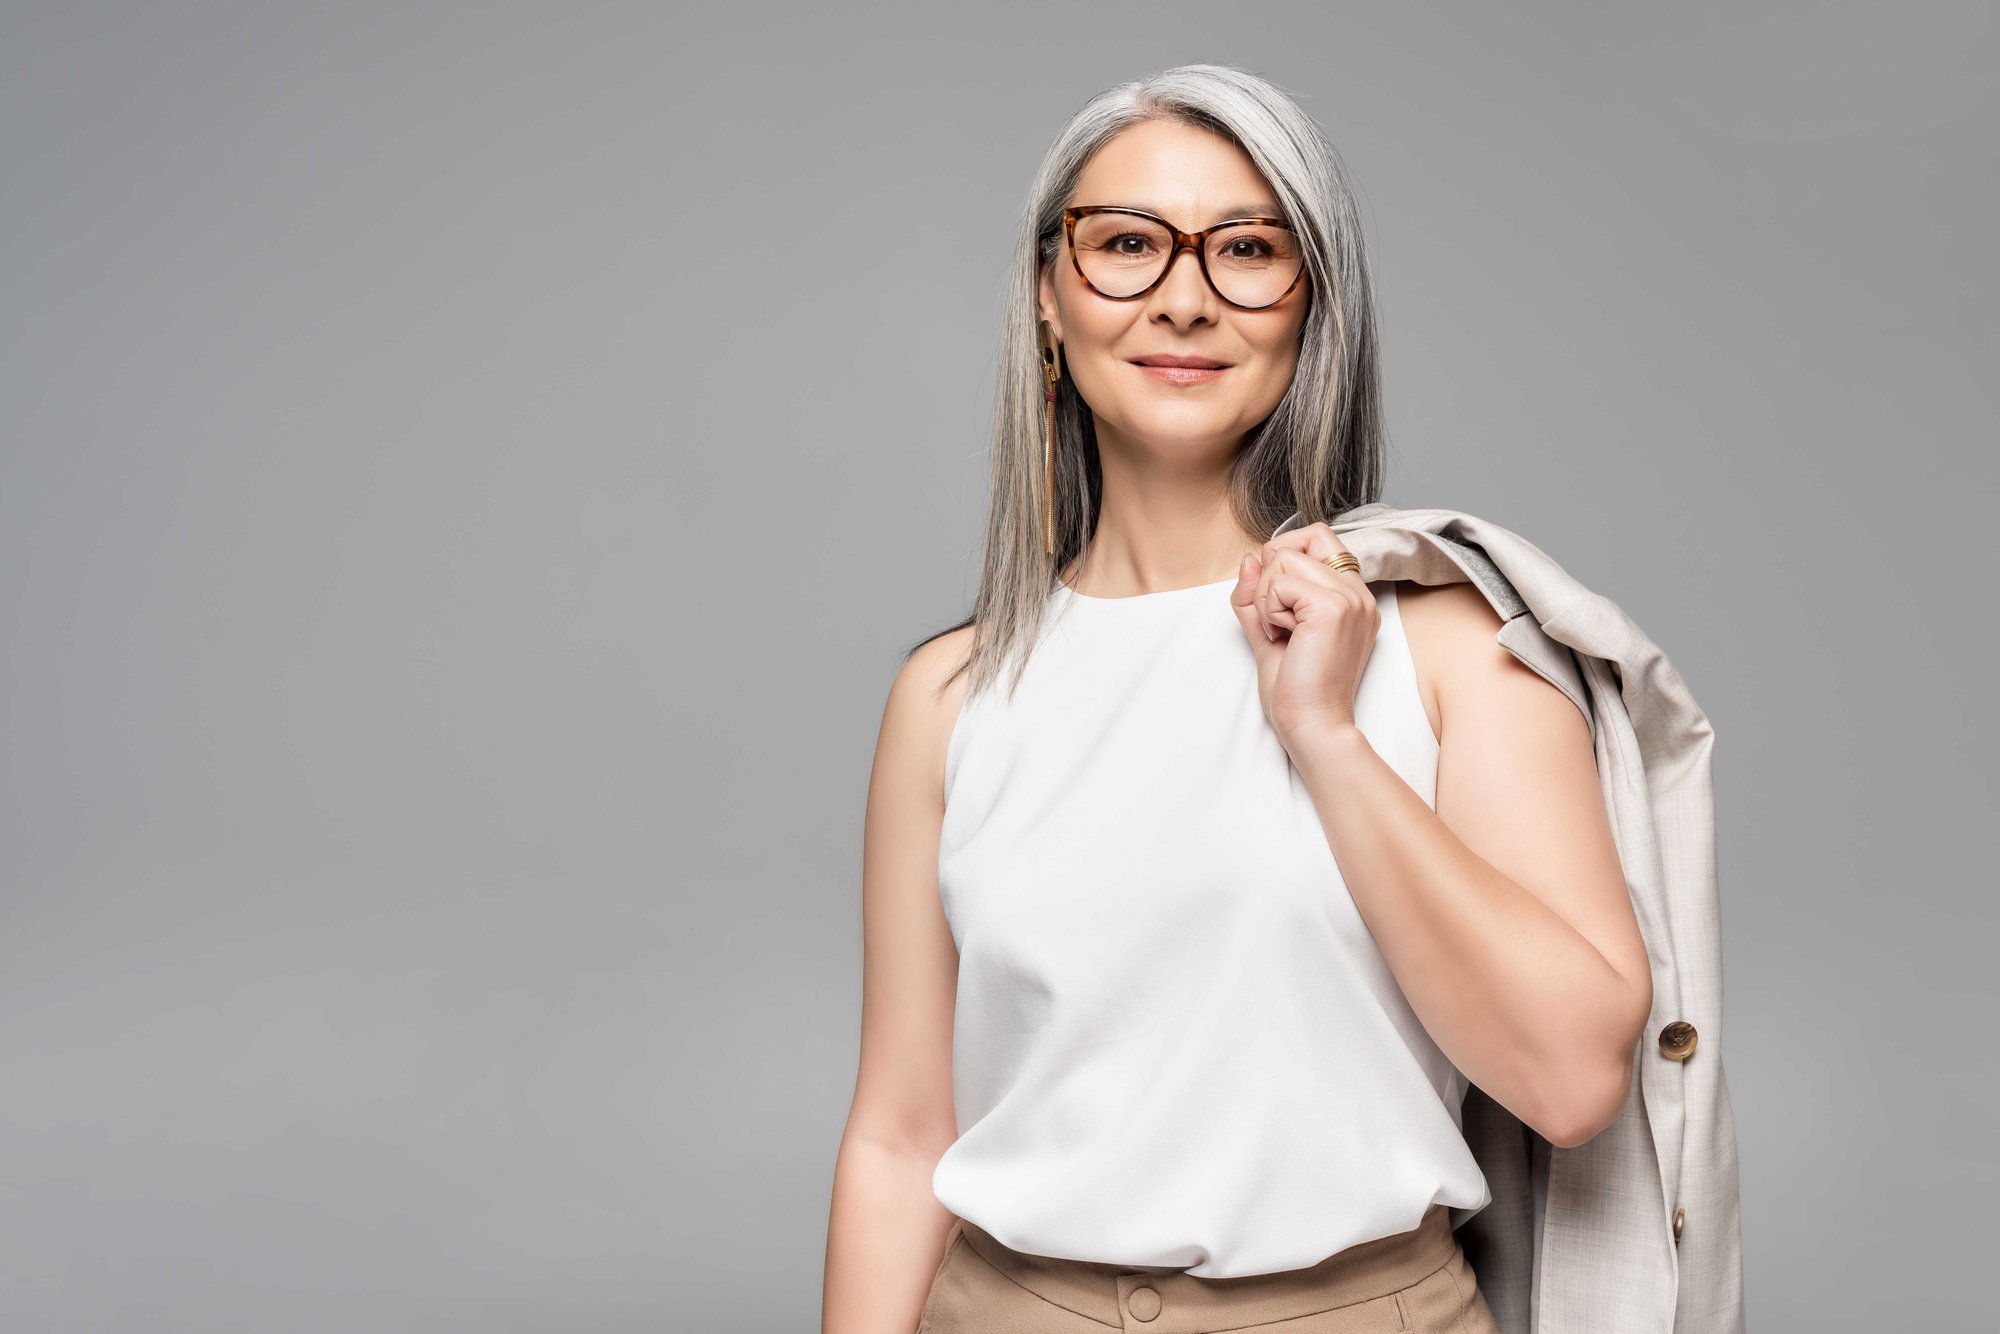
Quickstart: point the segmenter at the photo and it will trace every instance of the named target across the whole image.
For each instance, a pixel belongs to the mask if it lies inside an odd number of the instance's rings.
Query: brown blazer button
[[[1673,1216],[1672,1225],[1673,1236],[1676,1246],[1681,1236],[1685,1212],[1684,1207],[1677,1207]]]
[[[1684,1061],[1694,1052],[1698,1039],[1695,1027],[1685,1021],[1675,1021],[1662,1029],[1658,1038],[1660,1050],[1667,1058],[1678,1061]]]

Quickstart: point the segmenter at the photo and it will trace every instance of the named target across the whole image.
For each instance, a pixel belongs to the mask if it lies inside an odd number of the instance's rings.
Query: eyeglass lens
[[[1160,276],[1175,240],[1161,223],[1131,214],[1097,213],[1077,218],[1073,238],[1077,261],[1086,280],[1106,297],[1128,297],[1144,290]],[[1284,295],[1298,275],[1303,258],[1294,233],[1285,228],[1245,222],[1226,226],[1207,237],[1204,257],[1212,284],[1225,299],[1250,308],[1272,304]]]

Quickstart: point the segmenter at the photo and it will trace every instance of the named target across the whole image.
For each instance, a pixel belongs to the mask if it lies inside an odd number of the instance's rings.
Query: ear
[[[1058,341],[1062,340],[1062,323],[1056,300],[1053,272],[1053,261],[1045,261],[1039,266],[1038,283],[1038,296],[1039,318],[1048,320],[1053,324]]]

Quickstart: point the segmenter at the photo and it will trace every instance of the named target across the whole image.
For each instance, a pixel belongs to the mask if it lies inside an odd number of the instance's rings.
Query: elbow
[[[1574,1060],[1558,1077],[1554,1095],[1545,1100],[1545,1106],[1552,1109],[1547,1125],[1534,1128],[1553,1145],[1565,1148],[1578,1147],[1617,1123],[1631,1095],[1638,1051],[1651,1013],[1651,976],[1642,972],[1619,1009],[1625,1017],[1612,1041],[1616,1044],[1612,1053],[1596,1052],[1587,1059]]]
[[[1632,1049],[1628,1048],[1613,1064],[1610,1072],[1585,1075],[1572,1072],[1562,1080],[1563,1087],[1547,1102],[1553,1111],[1533,1128],[1557,1148],[1575,1148],[1588,1142],[1617,1122],[1630,1095],[1634,1070]]]

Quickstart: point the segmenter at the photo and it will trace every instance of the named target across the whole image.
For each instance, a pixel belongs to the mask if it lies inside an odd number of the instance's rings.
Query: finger
[[[1290,631],[1296,628],[1303,616],[1319,608],[1339,614],[1366,614],[1375,601],[1367,582],[1350,577],[1351,571],[1334,572],[1316,563],[1301,563],[1296,556],[1279,556],[1267,569],[1258,589],[1258,600],[1272,623]]]
[[[1277,642],[1288,636],[1296,623],[1285,603],[1274,592],[1272,582],[1286,553],[1281,551],[1273,553],[1260,565],[1251,601],[1263,621],[1268,637]]]
[[[1358,571],[1334,571],[1323,563],[1350,550],[1329,525],[1319,522],[1281,534],[1264,544],[1264,560],[1267,565],[1287,551],[1295,550],[1310,558],[1335,581],[1349,574],[1365,584]]]
[[[1273,623],[1288,629],[1296,628],[1296,619],[1289,609],[1291,599],[1280,596],[1276,591],[1276,580],[1282,576],[1305,579],[1328,589],[1341,588],[1340,577],[1346,571],[1336,572],[1310,555],[1287,548],[1273,553],[1264,568],[1264,576],[1260,583],[1260,603]]]
[[[1287,549],[1305,552],[1320,531],[1332,532],[1324,523],[1316,523],[1303,526],[1272,537],[1262,544],[1262,553],[1266,560],[1278,551]]]
[[[1237,587],[1231,592],[1231,606],[1250,639],[1254,653],[1261,659],[1274,642],[1263,612],[1257,602],[1262,570],[1254,553],[1247,553],[1239,564]]]
[[[1285,549],[1270,553],[1263,566],[1258,583],[1256,604],[1268,623],[1289,632],[1296,627],[1296,619],[1287,603],[1277,592],[1276,582],[1288,553]]]

